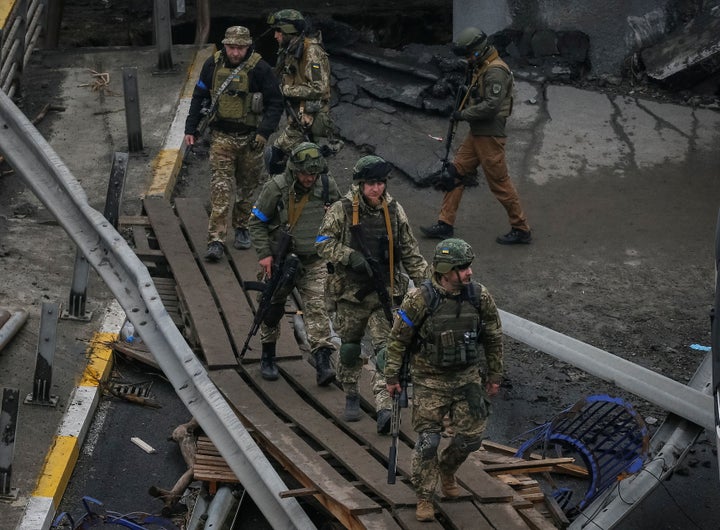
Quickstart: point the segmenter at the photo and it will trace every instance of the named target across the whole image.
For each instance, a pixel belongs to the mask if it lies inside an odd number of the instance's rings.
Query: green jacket
[[[289,169],[286,169],[284,173],[273,176],[264,185],[253,207],[248,226],[254,247],[259,260],[273,254],[277,243],[283,234],[281,228],[286,227],[289,221],[289,209],[292,200],[298,207],[303,196],[308,195],[307,201],[302,207],[301,214],[292,231],[293,241],[291,252],[298,254],[302,261],[311,261],[318,258],[315,246],[316,235],[327,206],[340,198],[340,192],[334,178],[327,176],[327,190],[325,192],[322,175],[318,178],[311,190],[306,190],[299,185]]]

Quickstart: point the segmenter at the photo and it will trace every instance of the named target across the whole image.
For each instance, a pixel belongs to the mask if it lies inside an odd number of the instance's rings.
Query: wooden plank
[[[387,485],[387,469],[364,449],[358,449],[355,441],[338,427],[333,418],[324,417],[302,399],[287,399],[295,392],[283,378],[272,382],[263,380],[256,370],[246,372],[254,381],[262,395],[274,403],[277,408],[300,429],[322,447],[353,474],[368,488],[392,507],[412,505],[416,505],[416,496],[413,490],[399,480],[395,485]],[[335,399],[344,401],[344,393],[334,386],[316,387],[313,382],[311,388],[304,389],[307,394],[323,393],[333,395]],[[284,367],[292,364],[305,363],[305,361],[284,362]]]
[[[354,515],[382,511],[380,506],[346,481],[329,463],[319,456],[291,429],[265,406],[258,396],[243,381],[239,374],[233,370],[218,370],[210,373],[210,377],[234,407],[244,423],[253,427],[253,436],[263,448],[277,460],[303,487],[316,489],[322,493],[316,496],[317,500],[345,525],[349,528],[358,528]]]
[[[524,460],[518,462],[502,463],[485,465],[484,470],[488,473],[523,474],[553,471],[559,465],[571,463],[576,459],[569,457],[564,457],[562,458],[550,458],[532,461]]]
[[[153,227],[154,232],[169,264],[179,288],[187,302],[191,322],[209,369],[219,369],[233,366],[237,364],[227,333],[218,312],[216,304],[181,231],[178,218],[174,214],[169,204],[163,198],[144,198],[144,206]]]
[[[358,514],[357,519],[364,529],[381,530],[399,530],[402,528],[393,518],[391,514],[384,510],[380,513],[375,513],[359,515]]]
[[[111,348],[115,351],[133,359],[141,362],[156,369],[161,370],[159,365],[151,353],[144,344],[142,348],[138,347],[138,345],[131,345],[123,341],[114,341]]]
[[[550,521],[544,517],[535,509],[517,509],[518,513],[531,530],[557,530],[557,527]]]
[[[508,503],[480,503],[478,505],[480,510],[487,520],[496,528],[504,530],[528,530],[529,527],[518,513],[515,508]]]
[[[436,504],[437,509],[447,518],[452,521],[453,528],[460,530],[493,530],[494,528],[485,518],[482,513],[472,501],[443,501]]]
[[[422,522],[417,521],[415,514],[415,509],[405,508],[404,509],[400,509],[395,512],[395,517],[403,529],[408,530],[439,530],[445,528],[438,521]],[[366,528],[372,528],[371,526]]]
[[[560,464],[555,472],[563,473],[581,478],[587,478],[589,474],[588,470],[584,467],[576,464]],[[516,448],[487,440],[483,440],[483,446],[490,451],[494,451],[514,456],[517,452]],[[527,458],[531,460],[539,460],[545,458],[536,453],[531,453]]]
[[[240,353],[253,323],[254,311],[230,258],[216,263],[208,263],[203,260],[199,262],[209,281],[220,307],[221,314],[230,332],[230,337],[236,352]],[[204,254],[207,241],[208,218],[202,200],[190,198],[178,198],[175,202],[176,209],[188,236],[191,246],[198,255]],[[281,334],[278,340],[276,357],[280,360],[287,358],[296,359],[302,356],[286,317],[280,322]],[[250,348],[242,361],[258,361],[261,353],[259,332],[250,340]],[[257,268],[256,254],[253,250],[236,253],[235,266],[242,262],[244,267],[251,267],[246,262],[252,263]]]
[[[351,433],[373,452],[386,465],[391,441],[389,437],[377,434],[376,422],[373,418],[363,411],[360,421],[354,422],[345,422],[342,418],[345,401],[344,393],[338,390],[334,392],[320,391],[338,387],[333,386],[320,388],[307,395],[305,399],[310,399],[316,407],[332,418],[346,430]],[[306,363],[284,363],[279,366],[284,377],[298,386],[309,388],[314,382],[315,370]],[[412,447],[407,444],[415,442],[402,437],[399,441],[397,470],[401,478],[409,479],[411,472],[411,459]],[[409,409],[403,409],[401,415],[401,422],[410,422]]]

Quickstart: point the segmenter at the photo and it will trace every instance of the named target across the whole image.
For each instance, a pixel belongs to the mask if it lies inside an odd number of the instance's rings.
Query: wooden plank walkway
[[[166,200],[152,198],[144,201],[149,227],[133,231],[134,237],[147,237],[153,244],[139,244],[140,253],[158,263],[153,246],[158,245],[177,285],[177,302],[184,324],[194,329],[185,336],[192,337],[213,380],[267,456],[297,482],[283,496],[311,496],[345,527],[353,529],[461,529],[546,530],[565,526],[552,517],[552,506],[548,507],[537,483],[527,475],[509,475],[519,460],[497,451],[483,463],[482,450],[474,453],[458,474],[458,481],[465,493],[458,499],[436,501],[437,522],[420,524],[414,517],[416,498],[410,482],[412,446],[416,435],[410,430],[410,409],[403,410],[396,485],[388,485],[386,468],[390,437],[377,435],[370,384],[371,370],[364,371],[362,385],[362,416],[359,422],[346,423],[342,418],[344,394],[337,386],[317,387],[309,356],[298,344],[292,324],[297,308],[288,303],[278,346],[280,379],[271,383],[262,379],[258,370],[259,336],[253,337],[250,350],[243,360],[237,357],[252,324],[256,293],[247,291],[247,283],[256,281],[257,262],[255,252],[230,249],[225,260],[209,264],[202,259],[206,246],[207,215],[200,200],[178,199],[174,208]],[[214,483],[228,477],[209,446],[197,476]],[[484,467],[494,466],[499,477],[492,476]]]

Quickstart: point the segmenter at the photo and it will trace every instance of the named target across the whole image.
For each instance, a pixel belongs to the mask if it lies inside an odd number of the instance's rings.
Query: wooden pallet
[[[210,494],[215,494],[219,484],[237,484],[239,481],[234,473],[230,468],[213,443],[208,437],[201,435],[197,441],[197,450],[193,467],[193,479],[208,482],[208,490]]]

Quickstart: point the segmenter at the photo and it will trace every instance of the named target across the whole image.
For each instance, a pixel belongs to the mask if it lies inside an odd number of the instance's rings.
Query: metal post
[[[61,315],[62,319],[90,321],[93,313],[86,310],[87,290],[90,267],[84,255],[78,250],[76,255],[73,279],[69,300],[68,307],[64,309]],[[115,152],[107,192],[104,213],[105,217],[116,230],[118,226],[120,206],[127,172],[128,158],[128,153]]]
[[[33,393],[27,396],[24,403],[28,404],[48,406],[57,406],[58,397],[49,395],[52,381],[52,365],[56,344],[56,331],[58,319],[58,307],[56,303],[44,302],[42,308],[36,365],[33,382]]]
[[[123,85],[125,105],[126,124],[128,139],[128,147],[130,152],[135,152],[143,150],[138,84],[137,67],[125,67],[122,69],[123,77]]]
[[[90,321],[92,318],[92,312],[86,311],[87,289],[89,278],[90,265],[85,257],[79,249],[77,248],[73,273],[73,279],[70,292],[68,306],[62,311],[61,318],[71,320]]]
[[[12,463],[13,458],[19,406],[19,390],[10,388],[3,389],[2,404],[2,408],[0,411],[0,499],[15,500],[18,496],[18,488],[11,488]]]
[[[154,29],[155,39],[158,50],[158,70],[163,71],[172,70],[173,65],[171,49],[172,41],[172,30],[170,20],[170,5],[169,0],[154,0]]]
[[[121,203],[128,166],[128,153],[118,152],[114,153],[113,161],[104,210],[104,216],[116,230],[118,228],[120,207]]]

